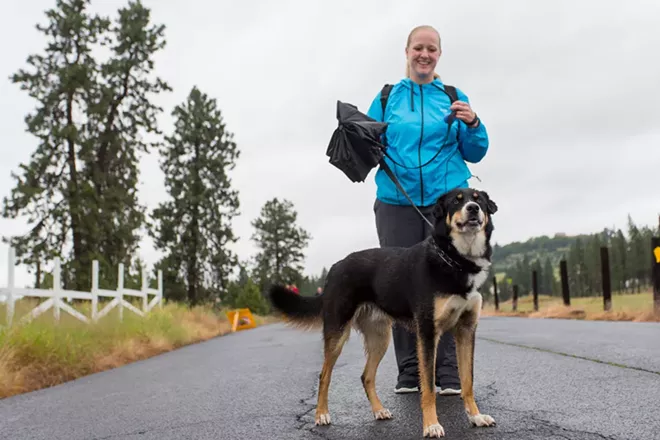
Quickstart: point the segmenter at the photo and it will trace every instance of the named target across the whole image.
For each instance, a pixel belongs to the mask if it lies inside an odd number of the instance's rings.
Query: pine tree
[[[539,258],[536,258],[533,262],[531,266],[530,277],[530,293],[534,294],[533,293],[533,286],[531,280],[533,270],[537,272],[537,286],[539,294],[547,292],[542,291],[544,282],[545,274]]]
[[[646,263],[650,258],[649,253],[650,245],[645,246],[643,234],[642,232],[634,222],[630,215],[628,215],[628,228],[629,248],[627,258],[630,262],[631,268],[630,275],[634,283],[632,287],[638,293],[640,293],[642,285],[645,284],[646,269]]]
[[[626,281],[630,279],[628,261],[628,244],[626,238],[621,229],[618,229],[612,239],[610,263],[612,288],[615,291],[619,291],[624,292],[626,289]]]
[[[282,200],[275,198],[266,202],[262,208],[259,217],[251,222],[256,232],[251,236],[260,250],[255,259],[256,265],[255,272],[259,281],[259,286],[263,293],[268,282],[293,283],[298,284],[302,279],[304,252],[311,237],[307,231],[297,225],[297,213],[294,208],[293,203],[286,199]]]
[[[130,1],[127,6],[118,10],[118,17],[111,26],[104,44],[111,50],[109,58],[98,65],[99,73],[93,95],[89,99],[86,125],[90,146],[81,157],[85,178],[91,185],[87,194],[84,210],[87,221],[86,236],[90,238],[90,249],[107,269],[109,274],[116,274],[114,269],[122,261],[127,264],[136,251],[140,238],[140,231],[146,220],[146,208],[139,203],[138,192],[140,154],[148,153],[151,144],[144,140],[144,135],[161,134],[157,127],[157,118],[163,110],[151,100],[161,93],[172,89],[158,77],[152,78],[154,67],[154,56],[165,47],[164,26],[151,23],[150,11],[138,1]],[[117,281],[112,277],[111,285]]]
[[[21,175],[11,174],[17,182],[9,198],[4,199],[3,216],[11,218],[26,217],[31,229],[24,235],[13,237],[8,241],[16,249],[17,263],[35,267],[38,262],[58,256],[63,260],[62,278],[65,288],[89,290],[92,258],[101,261],[101,287],[116,286],[117,264],[122,261],[129,266],[139,238],[136,233],[143,223],[142,209],[137,204],[137,151],[143,149],[142,133],[155,131],[158,108],[150,103],[148,94],[157,93],[168,88],[162,81],[144,79],[153,68],[153,54],[163,46],[162,27],[149,27],[149,11],[138,2],[119,10],[119,18],[114,26],[109,19],[88,13],[89,0],[57,0],[55,8],[46,11],[47,23],[36,27],[47,38],[44,54],[28,56],[29,69],[21,69],[10,78],[37,102],[36,110],[25,118],[27,130],[40,141],[28,164],[21,164]],[[99,61],[93,56],[101,49],[110,53],[108,61]]]
[[[544,261],[543,268],[543,281],[541,290],[544,294],[551,295],[556,295],[559,293],[555,289],[555,280],[554,269],[551,261],[549,257],[546,257]]]
[[[196,304],[203,300],[202,294],[210,282],[218,296],[224,296],[228,287],[228,277],[238,263],[237,259],[228,246],[237,240],[231,226],[232,219],[238,214],[239,202],[237,191],[232,188],[228,172],[232,170],[240,154],[231,134],[227,130],[216,101],[194,87],[184,103],[175,107],[172,114],[175,119],[175,132],[167,138],[161,151],[162,157],[161,167],[165,176],[165,184],[171,199],[160,204],[153,212],[155,228],[152,232],[157,248],[166,252],[175,266],[169,270],[175,270],[185,282],[188,302]]]
[[[97,65],[90,53],[94,45],[109,26],[108,20],[87,13],[88,0],[57,0],[56,8],[45,11],[49,23],[35,26],[46,37],[46,48],[43,54],[27,56],[28,69],[21,69],[10,79],[36,101],[38,107],[25,118],[28,132],[40,141],[28,164],[20,164],[21,175],[11,173],[16,182],[9,198],[4,199],[3,216],[9,218],[26,217],[31,229],[24,235],[13,237],[8,241],[16,250],[17,264],[35,265],[39,260],[61,256],[66,269],[65,254],[70,251],[72,260],[81,262],[88,251],[85,230],[84,201],[87,185],[80,173],[79,154],[90,148],[85,128],[77,115],[86,111],[86,103],[94,91]],[[71,288],[83,287],[85,278],[82,273],[72,273],[73,285],[68,282],[69,271],[63,269],[64,286]]]

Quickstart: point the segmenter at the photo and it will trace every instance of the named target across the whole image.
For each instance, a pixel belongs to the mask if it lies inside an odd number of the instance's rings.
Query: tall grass
[[[606,312],[604,310],[602,297],[583,297],[571,298],[571,305],[567,307],[563,305],[562,297],[553,297],[545,295],[539,295],[539,311],[533,312],[533,295],[526,295],[519,298],[516,313],[512,309],[512,301],[500,302],[500,311],[495,311],[493,303],[486,304],[482,312],[482,316],[513,316],[535,318],[561,318],[595,320],[650,322],[660,322],[660,314],[653,312],[653,292],[644,292],[637,294],[629,294],[613,293],[611,310]]]
[[[128,310],[124,310],[123,321],[119,321],[118,310],[114,310],[96,323],[90,324],[83,323],[61,311],[60,322],[56,323],[50,310],[30,323],[0,329],[0,398],[48,387],[92,373],[105,370],[171,350],[184,345],[209,339],[229,332],[231,327],[224,313],[204,307],[189,308],[180,304],[168,303],[161,309],[157,307],[145,317],[141,317]],[[20,319],[36,302],[23,300],[17,303],[16,317]],[[77,305],[76,309],[89,316],[89,305]],[[258,325],[264,323],[264,318],[256,317]],[[0,313],[4,316],[4,307],[0,307]]]

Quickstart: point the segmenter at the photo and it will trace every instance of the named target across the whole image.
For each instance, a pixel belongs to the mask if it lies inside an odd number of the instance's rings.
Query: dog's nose
[[[479,205],[472,203],[467,206],[466,209],[468,212],[469,213],[477,213],[480,209]]]

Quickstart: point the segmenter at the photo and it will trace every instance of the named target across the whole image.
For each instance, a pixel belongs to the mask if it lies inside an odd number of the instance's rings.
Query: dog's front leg
[[[459,376],[461,384],[462,397],[469,420],[472,425],[482,427],[495,425],[495,420],[490,416],[485,414],[481,414],[475,401],[473,388],[475,339],[478,317],[476,312],[467,312],[458,322],[454,332],[456,341],[456,346]]]
[[[435,382],[435,357],[439,335],[432,318],[419,318],[417,325],[417,350],[419,366],[419,372],[421,396],[421,407],[423,419],[423,433],[424,437],[429,437],[436,438],[444,436],[444,428],[440,424],[437,417],[436,405]]]

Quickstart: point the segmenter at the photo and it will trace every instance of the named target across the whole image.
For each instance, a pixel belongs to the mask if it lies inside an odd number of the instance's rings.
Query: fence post
[[[515,284],[513,286],[513,296],[512,303],[513,311],[517,311],[518,295],[518,286],[519,285]]]
[[[652,271],[653,289],[653,294],[654,308],[655,312],[660,313],[660,236],[652,237],[651,242],[652,246],[653,258],[653,267]]]
[[[143,297],[143,312],[147,314],[148,308],[148,288],[147,275],[146,266],[143,266],[142,269],[141,274],[142,284],[141,289]]]
[[[58,323],[60,319],[60,311],[61,284],[61,266],[59,257],[55,257],[54,262],[53,285],[53,304],[54,318]]]
[[[535,269],[532,273],[532,279],[533,299],[533,303],[534,311],[538,311],[539,307],[538,300],[538,275],[536,270]]]
[[[123,300],[124,278],[124,267],[123,263],[119,263],[118,274],[118,281],[117,294],[116,298],[118,298],[118,302],[119,320],[123,322]]]
[[[499,300],[497,284],[497,280],[495,276],[494,275],[493,280],[494,297],[495,305],[495,310],[498,311],[499,311]]]
[[[91,290],[92,298],[92,310],[91,312],[93,321],[97,321],[98,305],[99,276],[99,265],[98,260],[93,260],[92,265],[92,292]]]
[[[602,245],[600,249],[601,265],[601,273],[603,296],[604,307],[604,311],[608,311],[611,310],[611,278],[609,260],[609,252],[608,247]]]
[[[563,301],[565,306],[570,306],[570,296],[568,280],[567,265],[567,261],[562,259],[560,262],[561,290],[562,288]]]
[[[159,299],[158,304],[159,302],[159,308],[162,309],[163,305],[163,281],[162,270],[158,270],[158,291]]]
[[[10,245],[8,253],[8,285],[6,301],[7,306],[6,313],[6,324],[8,328],[12,325],[14,313],[15,305],[15,301],[13,293],[14,284],[15,280],[14,276],[15,264],[15,251]]]

